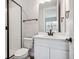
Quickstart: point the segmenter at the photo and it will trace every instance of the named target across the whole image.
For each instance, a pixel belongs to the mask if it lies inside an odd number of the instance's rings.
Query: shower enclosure
[[[6,28],[7,32],[7,57],[5,58],[9,59],[10,57],[14,56],[14,53],[17,49],[22,48],[22,6],[17,3],[16,1],[12,0],[7,0],[7,24]]]

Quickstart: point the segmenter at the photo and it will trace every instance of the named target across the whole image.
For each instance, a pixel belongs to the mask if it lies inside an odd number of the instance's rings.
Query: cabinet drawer
[[[53,40],[55,39],[52,40],[48,39],[50,40],[46,39],[35,39],[34,41],[34,45],[44,46],[45,47],[58,49],[69,50],[69,43],[67,41],[59,40]]]

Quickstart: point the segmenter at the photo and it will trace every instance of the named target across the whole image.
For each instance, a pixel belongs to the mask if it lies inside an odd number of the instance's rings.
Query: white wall
[[[72,39],[72,43],[69,43],[70,45],[69,44],[70,48],[70,58],[68,59],[74,59],[74,0],[69,0],[69,8],[70,12],[69,15],[69,19],[67,19],[67,24],[66,22],[67,26],[66,29],[68,30],[69,34],[69,35]]]
[[[23,37],[31,37],[36,34],[38,33],[38,21],[29,21],[24,23],[23,24]]]
[[[38,20],[38,4],[37,0],[26,0],[23,6],[23,20],[34,19],[36,19],[37,18]],[[23,25],[23,38],[26,37],[31,37],[36,33],[38,32],[38,21],[27,21],[29,22],[24,22]]]
[[[70,37],[72,37],[73,41],[70,46],[71,50],[70,51],[71,54],[69,55],[71,56],[70,59],[74,59],[74,0],[68,0],[70,1],[69,5],[70,3],[70,18],[69,16],[70,24],[70,30],[69,34],[70,32]]]
[[[70,22],[70,35],[74,40],[74,0],[70,0],[70,18],[69,16]]]

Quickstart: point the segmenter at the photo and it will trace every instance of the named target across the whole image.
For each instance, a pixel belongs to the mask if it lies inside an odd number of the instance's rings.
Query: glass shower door
[[[9,56],[10,58],[13,54],[14,56],[15,51],[20,48],[21,48],[21,10],[19,6],[12,1],[10,1],[9,10]]]

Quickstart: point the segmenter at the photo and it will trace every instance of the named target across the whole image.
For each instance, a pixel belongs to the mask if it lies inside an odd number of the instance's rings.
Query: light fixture
[[[40,0],[40,4],[41,2],[42,4],[46,2],[50,2],[52,0]]]

